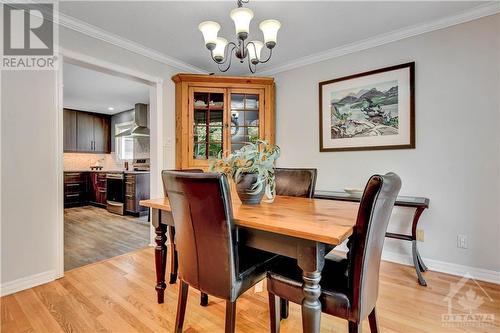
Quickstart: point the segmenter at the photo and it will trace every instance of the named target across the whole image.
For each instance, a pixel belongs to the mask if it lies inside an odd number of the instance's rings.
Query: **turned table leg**
[[[303,272],[303,290],[304,298],[301,305],[303,330],[304,333],[320,333],[321,313],[321,303],[319,299],[321,292],[321,288],[319,284],[321,278],[321,274],[324,264],[324,247],[318,244],[313,247],[303,247],[299,249],[298,260],[298,264]]]
[[[164,291],[166,288],[165,277],[166,265],[167,251],[166,240],[167,242],[166,232],[167,226],[160,223],[160,211],[156,209],[153,209],[153,224],[155,227],[155,231],[156,235],[155,240],[156,244],[155,251],[155,261],[156,275],[157,283],[155,288],[157,292],[157,302],[160,304],[164,302]]]
[[[176,248],[175,239],[175,228],[172,226],[168,226],[167,231],[168,229],[168,235],[170,247],[170,278],[169,283],[171,284],[175,284],[177,279],[178,265],[178,261]]]

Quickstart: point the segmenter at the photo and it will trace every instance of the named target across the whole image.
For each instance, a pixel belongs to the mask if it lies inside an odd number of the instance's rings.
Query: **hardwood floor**
[[[134,252],[66,272],[65,277],[56,281],[1,298],[1,332],[158,332],[172,332],[175,318],[178,284],[167,286],[164,305],[156,304],[155,280],[152,248],[145,248]],[[461,288],[452,303],[452,313],[463,313],[459,300],[470,288],[484,303],[474,312],[495,315],[495,321],[492,327],[442,327],[441,316],[449,311],[445,298],[450,290],[450,284],[459,282],[461,278],[429,271],[425,274],[429,287],[418,286],[412,267],[382,262],[378,306],[380,331],[385,333],[396,332],[500,332],[500,289],[498,285],[480,282],[480,286],[492,298],[492,302],[472,280]],[[214,297],[209,297],[209,306],[204,308],[199,305],[199,294],[190,288],[184,332],[224,332],[224,302]],[[238,332],[269,332],[267,292],[255,293],[253,289],[246,293],[238,300],[236,327]],[[290,317],[282,323],[282,332],[301,332],[300,306],[290,304]],[[324,314],[322,320],[322,332],[347,332],[347,322]],[[364,332],[369,332],[368,322],[364,321]]]
[[[150,241],[150,225],[147,221],[147,216],[138,218],[130,216],[122,216],[110,213],[105,209],[92,206],[82,206],[84,207],[68,208],[64,210],[64,249],[65,271],[78,267],[110,258],[142,248],[148,245]]]

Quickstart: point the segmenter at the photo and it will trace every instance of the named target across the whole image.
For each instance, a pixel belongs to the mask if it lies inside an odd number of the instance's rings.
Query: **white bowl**
[[[344,188],[344,191],[350,195],[350,196],[357,197],[361,197],[363,193],[364,190],[363,189],[355,188]]]

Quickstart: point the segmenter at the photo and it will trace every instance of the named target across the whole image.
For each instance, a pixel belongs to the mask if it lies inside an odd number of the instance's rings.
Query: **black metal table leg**
[[[416,252],[418,261],[422,272],[424,272],[428,270],[427,266],[424,263],[418,251],[418,248],[416,248]]]
[[[413,239],[412,244],[412,251],[413,261],[418,279],[419,284],[423,286],[427,286],[427,284],[425,280],[422,275],[422,271],[418,257],[419,257],[418,251],[417,248],[417,241]]]
[[[415,268],[418,279],[419,284],[423,286],[428,286],[425,280],[423,277],[422,272],[426,271],[427,269],[422,260],[418,252],[417,245],[416,234],[418,222],[422,213],[425,209],[425,207],[417,207],[414,214],[412,224],[412,237],[411,235],[412,243],[412,255]]]

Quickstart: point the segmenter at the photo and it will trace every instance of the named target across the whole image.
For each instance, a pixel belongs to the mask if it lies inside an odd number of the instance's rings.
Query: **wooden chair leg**
[[[375,307],[368,316],[370,328],[371,333],[377,333],[379,332],[378,327],[376,316]]]
[[[226,305],[225,326],[225,333],[234,333],[235,331],[236,308],[236,301],[232,302],[230,301],[226,301]]]
[[[269,301],[270,323],[270,332],[273,333],[279,333],[280,329],[281,314],[280,313],[281,305],[280,307],[281,301],[280,303],[281,299],[277,296],[271,293],[268,293]]]
[[[280,298],[280,313],[281,319],[287,319],[289,315],[289,301],[286,299]]]
[[[185,316],[185,312],[187,303],[187,299],[189,286],[188,284],[181,280],[180,286],[179,289],[178,302],[176,318],[175,327],[175,333],[181,333],[184,321]]]
[[[360,323],[348,321],[349,333],[361,333],[362,331],[362,323]]]
[[[206,307],[204,306],[208,306],[208,296],[207,294],[202,292],[200,298],[200,305]]]

